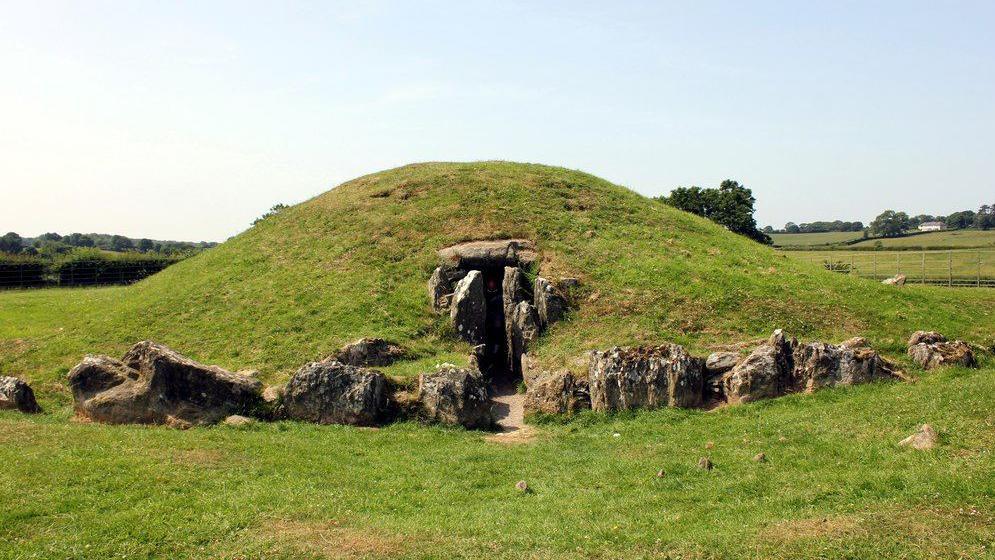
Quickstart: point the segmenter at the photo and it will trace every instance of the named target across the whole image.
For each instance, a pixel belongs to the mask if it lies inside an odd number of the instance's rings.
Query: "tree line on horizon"
[[[54,232],[46,233],[34,238],[25,238],[14,232],[9,232],[0,237],[0,254],[34,256],[52,258],[72,252],[78,249],[94,249],[122,253],[133,253],[175,255],[191,254],[218,245],[214,242],[191,242],[154,240],[146,238],[135,239],[120,235],[92,233],[86,234],[74,233],[64,236]]]
[[[879,214],[866,228],[862,222],[850,222],[838,220],[831,222],[825,221],[797,224],[789,222],[779,231],[770,226],[764,228],[764,233],[786,233],[790,234],[805,233],[848,232],[864,232],[865,236],[890,237],[899,236],[916,229],[922,224],[930,222],[941,222],[949,230],[975,228],[983,231],[995,228],[995,205],[982,204],[978,211],[966,210],[955,212],[945,216],[924,214],[909,216],[906,212],[887,210]]]

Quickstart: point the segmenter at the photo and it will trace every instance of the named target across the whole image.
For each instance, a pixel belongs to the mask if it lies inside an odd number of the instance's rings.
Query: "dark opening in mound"
[[[524,272],[534,262],[535,256],[532,243],[524,240],[499,240],[462,243],[439,251],[443,264],[433,274],[429,284],[434,306],[441,311],[448,310],[459,335],[475,345],[476,358],[480,369],[492,382],[515,382],[521,379],[521,355],[524,351],[523,330],[531,340],[535,332],[535,312],[531,304],[532,296]]]

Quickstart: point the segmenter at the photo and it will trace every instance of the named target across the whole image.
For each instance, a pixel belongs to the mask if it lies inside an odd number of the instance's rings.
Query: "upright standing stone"
[[[482,272],[473,269],[457,284],[453,295],[450,314],[453,324],[461,338],[473,344],[479,344],[485,342],[486,315],[486,304]]]
[[[730,403],[744,403],[781,396],[790,390],[792,385],[793,363],[792,348],[782,331],[778,328],[766,343],[761,345],[723,377],[724,394]]]
[[[502,285],[502,293],[505,329],[506,346],[508,350],[508,370],[516,375],[521,373],[521,354],[527,350],[519,347],[516,351],[515,338],[515,324],[514,320],[515,310],[520,302],[532,300],[527,288],[527,280],[523,272],[518,267],[505,267]]]
[[[541,277],[537,277],[535,282],[534,291],[534,297],[535,307],[538,313],[540,328],[545,329],[560,319],[563,315],[567,307],[567,301],[560,292],[547,280]]]

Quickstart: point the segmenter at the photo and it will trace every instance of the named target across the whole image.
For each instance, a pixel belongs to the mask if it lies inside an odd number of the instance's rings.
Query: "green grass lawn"
[[[934,232],[895,238],[886,238],[864,241],[854,244],[853,247],[858,248],[874,247],[879,240],[884,248],[896,248],[947,249],[956,249],[979,248],[995,249],[995,230],[986,231],[971,229],[961,230]]]
[[[921,374],[915,383],[883,383],[710,411],[663,410],[612,417],[584,414],[567,423],[542,425],[534,442],[515,445],[491,443],[478,433],[401,424],[377,430],[289,423],[262,424],[246,430],[218,427],[179,431],[158,427],[86,425],[69,421],[69,407],[54,407],[37,417],[0,412],[0,497],[0,558],[511,558],[990,558],[995,544],[995,411],[995,372],[989,359],[982,370],[951,369]],[[941,432],[942,445],[934,451],[916,452],[895,444],[925,421]],[[716,467],[708,473],[695,466],[701,456],[710,456]],[[525,479],[533,492],[522,495],[513,486]],[[759,451],[768,455],[766,464],[750,460]]]
[[[796,234],[782,233],[769,234],[773,241],[775,246],[793,246],[802,247],[811,246],[834,245],[858,239],[863,236],[863,232],[824,232],[820,233],[800,233]]]

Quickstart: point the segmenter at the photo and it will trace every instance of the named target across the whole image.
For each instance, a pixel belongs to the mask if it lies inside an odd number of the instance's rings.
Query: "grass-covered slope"
[[[677,341],[702,351],[711,346],[763,336],[778,326],[798,336],[838,339],[861,334],[896,352],[911,330],[929,328],[983,342],[995,333],[995,291],[914,288],[896,289],[827,272],[816,266],[797,262],[704,220],[654,202],[632,191],[584,173],[540,165],[492,162],[417,164],[362,177],[278,214],[214,249],[180,263],[132,287],[81,291],[0,293],[0,369],[38,381],[55,381],[85,352],[121,354],[130,343],[150,337],[198,359],[234,369],[257,368],[273,380],[359,336],[386,336],[412,348],[420,359],[395,366],[391,373],[405,375],[441,360],[462,359],[467,348],[452,340],[447,320],[430,313],[425,286],[441,247],[469,239],[520,237],[535,240],[542,255],[539,271],[548,277],[576,276],[583,284],[579,309],[542,339],[537,356],[547,364],[571,363],[586,350],[609,345]]]

